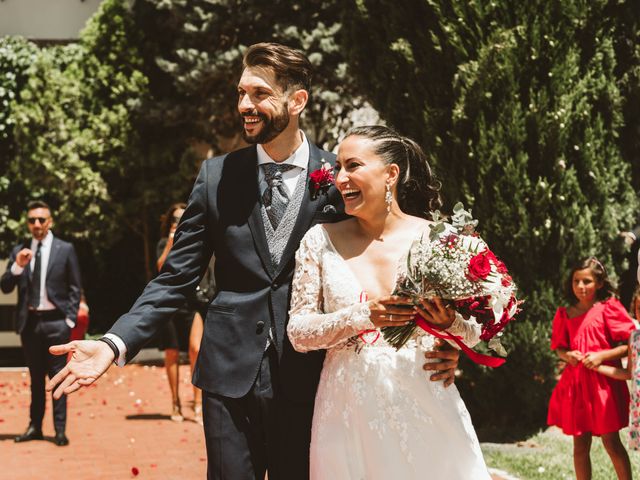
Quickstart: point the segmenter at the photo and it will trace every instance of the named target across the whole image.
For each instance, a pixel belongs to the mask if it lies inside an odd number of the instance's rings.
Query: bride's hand
[[[417,306],[417,312],[428,322],[442,329],[446,329],[450,327],[455,319],[455,311],[451,308],[439,297],[435,297],[430,300],[424,299],[421,300],[421,306]]]
[[[370,311],[370,318],[373,324],[378,328],[392,326],[402,326],[408,324],[414,317],[417,312],[416,308],[413,304],[411,299],[405,297],[395,296],[389,296],[369,301],[368,304]]]

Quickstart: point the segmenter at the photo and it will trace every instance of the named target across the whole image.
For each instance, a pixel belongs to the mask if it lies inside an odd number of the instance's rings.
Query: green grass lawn
[[[482,448],[488,466],[505,471],[522,480],[555,480],[574,479],[572,449],[572,437],[562,434],[558,429],[550,429],[533,437],[524,442],[509,444],[483,443]],[[616,476],[608,456],[605,451],[599,438],[594,436],[591,455],[593,470],[593,480],[615,480]],[[640,452],[629,451],[634,477],[640,479]],[[624,445],[627,446],[627,432],[623,429],[621,436]]]

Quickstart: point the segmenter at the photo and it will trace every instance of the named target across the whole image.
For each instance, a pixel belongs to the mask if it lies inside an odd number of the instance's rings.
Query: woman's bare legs
[[[590,450],[592,441],[592,437],[591,433],[586,433],[582,435],[573,437],[574,442],[573,447],[574,467],[576,474],[576,480],[591,480],[592,476],[592,472],[590,456]]]
[[[619,432],[612,432],[601,436],[603,444],[607,452],[610,457],[619,480],[631,480],[632,476],[630,460],[627,452],[619,437]]]
[[[179,349],[165,349],[165,366],[172,397],[172,405],[173,405],[171,417],[172,421],[182,421],[183,417],[181,411],[178,386],[179,384]]]
[[[189,341],[189,357],[192,374],[193,373],[198,355],[203,334],[203,318],[197,311],[194,316],[190,332]],[[202,424],[202,391],[194,385],[194,420],[198,423]]]

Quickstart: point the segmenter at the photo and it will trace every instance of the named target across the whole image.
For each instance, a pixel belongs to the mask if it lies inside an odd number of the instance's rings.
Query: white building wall
[[[35,40],[56,40],[56,41],[77,39],[81,30],[90,16],[96,12],[102,0],[0,0],[0,36],[9,35],[19,35]]]

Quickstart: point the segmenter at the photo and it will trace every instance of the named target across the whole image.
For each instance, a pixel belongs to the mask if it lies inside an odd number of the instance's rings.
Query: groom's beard
[[[259,133],[255,135],[248,135],[244,128],[242,134],[245,141],[250,144],[263,144],[268,143],[274,139],[285,130],[289,123],[288,102],[284,102],[280,111],[271,119],[265,115],[256,111],[249,113],[243,114],[243,116],[258,116],[262,122],[262,127]]]

